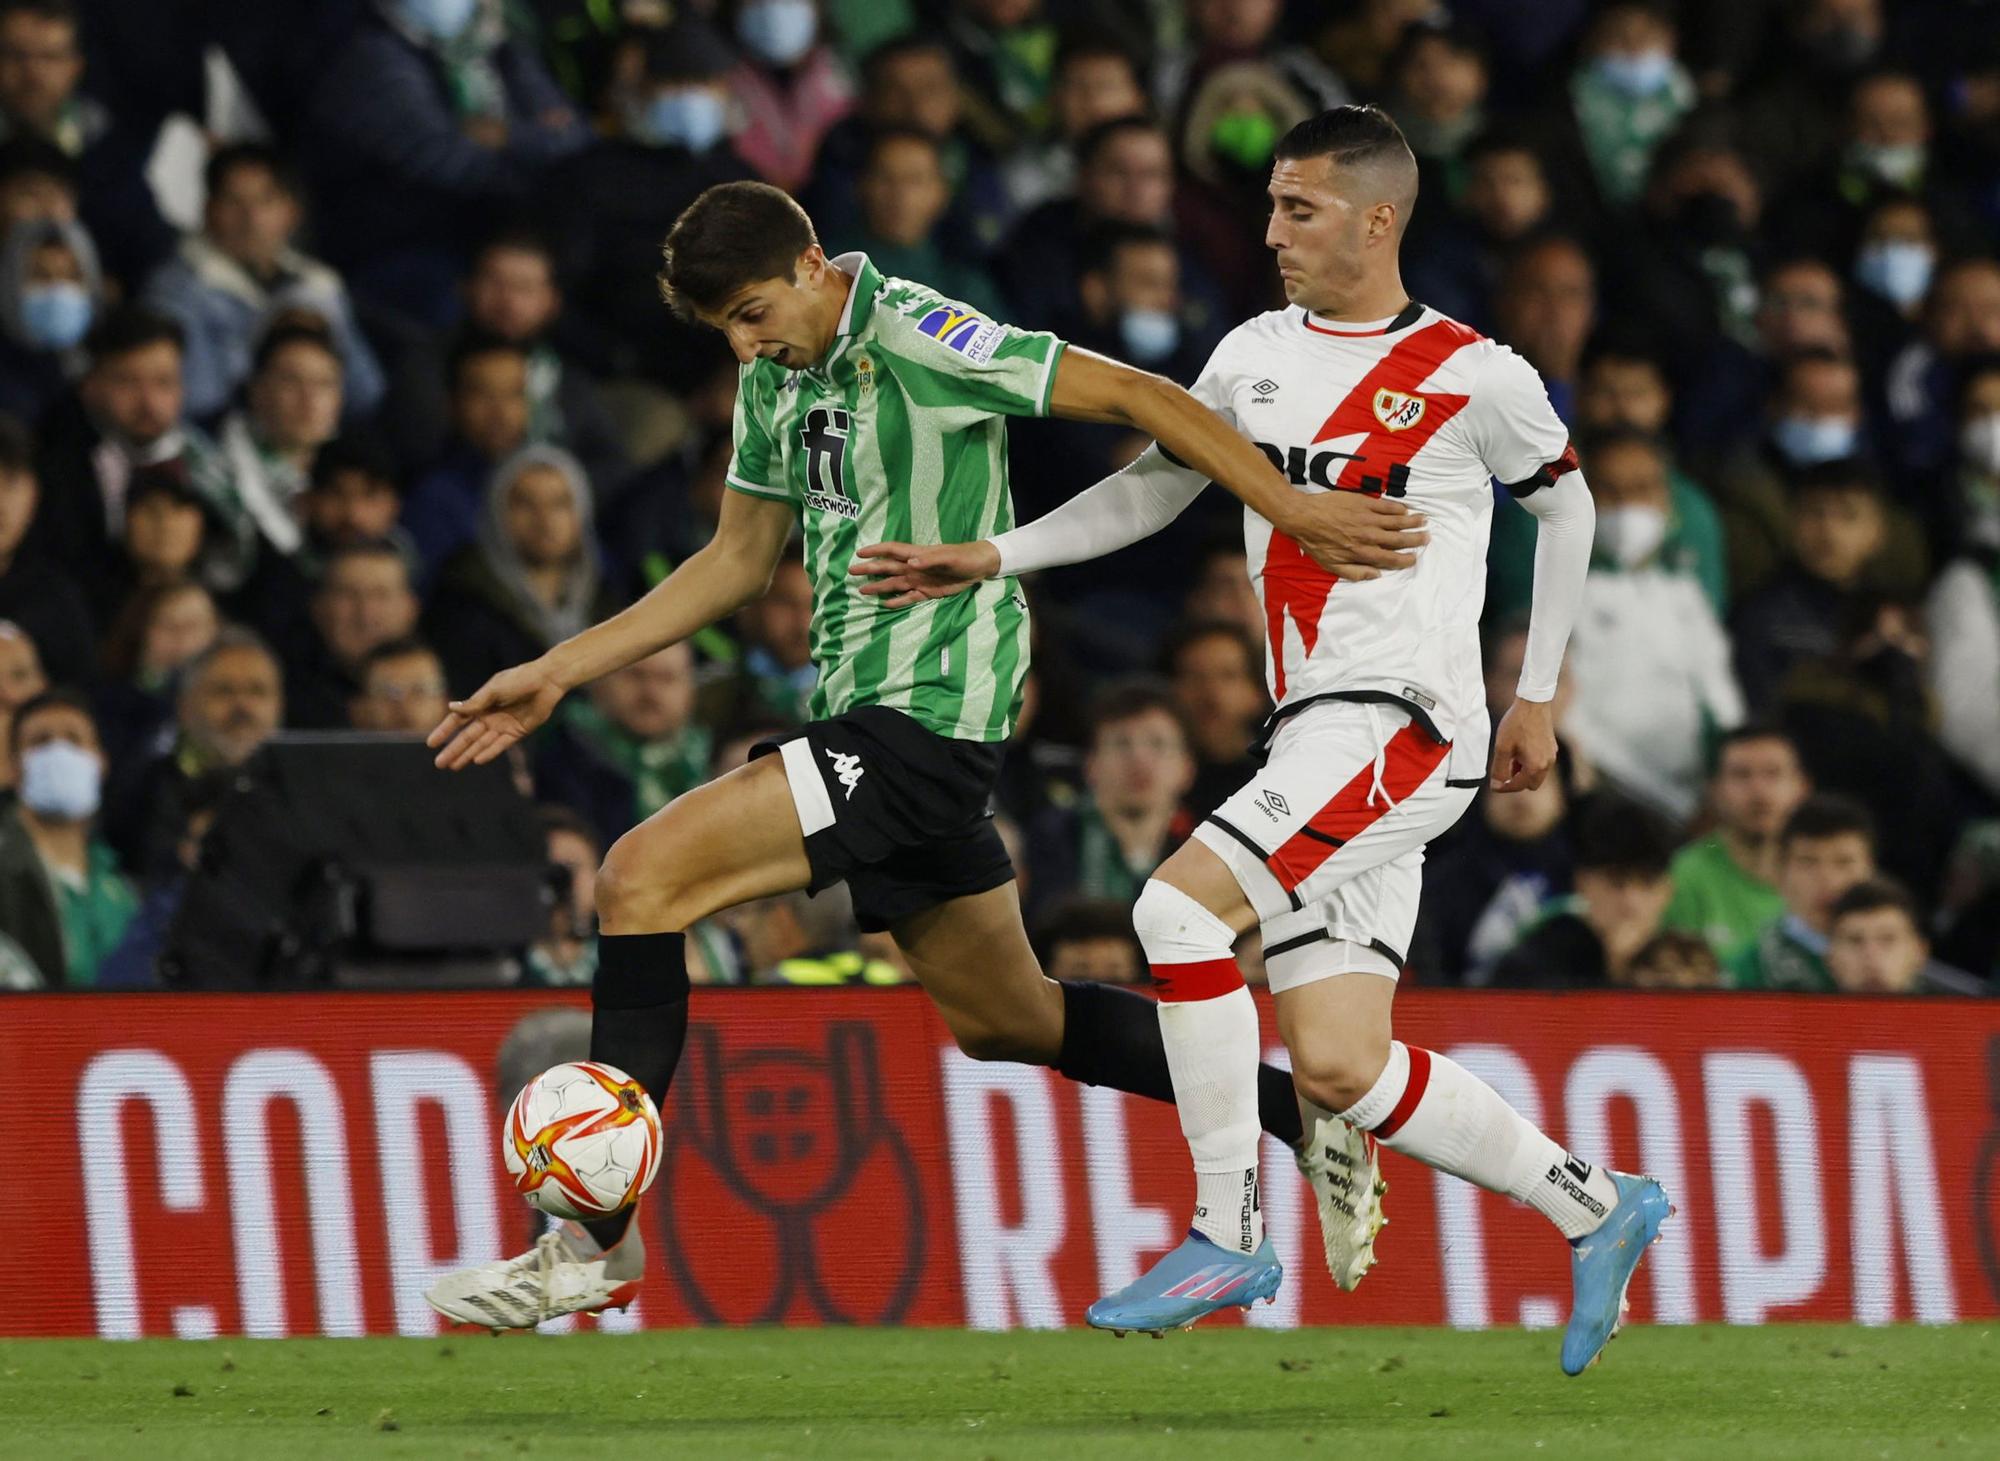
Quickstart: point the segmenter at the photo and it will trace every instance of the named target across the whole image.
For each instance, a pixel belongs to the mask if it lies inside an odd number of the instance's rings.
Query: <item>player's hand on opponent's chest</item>
[[[873,579],[860,589],[864,595],[883,599],[885,608],[899,608],[956,594],[998,574],[1000,567],[1000,551],[988,540],[965,543],[934,545],[917,545],[890,541],[860,547],[848,571],[851,576]]]
[[[1286,522],[1273,524],[1324,569],[1344,580],[1376,579],[1384,573],[1412,567],[1416,563],[1415,550],[1427,543],[1426,519],[1397,500],[1350,491],[1298,494],[1296,504],[1288,509]]]

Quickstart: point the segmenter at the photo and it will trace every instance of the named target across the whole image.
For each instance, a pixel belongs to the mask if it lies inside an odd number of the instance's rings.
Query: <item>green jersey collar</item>
[[[865,329],[872,315],[875,298],[883,286],[883,278],[864,252],[853,251],[830,260],[835,267],[852,276],[852,281],[836,332],[836,340],[860,334]]]

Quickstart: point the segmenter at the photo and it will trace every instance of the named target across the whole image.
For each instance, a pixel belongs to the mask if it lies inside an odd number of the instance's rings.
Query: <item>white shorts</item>
[[[1424,846],[1459,820],[1481,782],[1448,780],[1449,743],[1437,743],[1405,710],[1391,704],[1330,700],[1307,707],[1279,725],[1263,768],[1193,833],[1228,864],[1259,917],[1267,976],[1274,993],[1344,972],[1370,972],[1399,977],[1418,913]]]

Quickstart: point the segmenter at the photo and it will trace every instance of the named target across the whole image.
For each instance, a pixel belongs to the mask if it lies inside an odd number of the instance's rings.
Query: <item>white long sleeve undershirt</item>
[[[1173,463],[1154,443],[1125,468],[1105,478],[1038,519],[989,539],[1000,553],[1000,575],[1017,575],[1094,559],[1126,547],[1163,529],[1195,500],[1209,480],[1197,471]]]
[[[1530,617],[1517,698],[1544,703],[1553,700],[1568,643],[1580,608],[1594,540],[1595,509],[1581,471],[1569,471],[1552,483],[1517,500],[1538,519]]]

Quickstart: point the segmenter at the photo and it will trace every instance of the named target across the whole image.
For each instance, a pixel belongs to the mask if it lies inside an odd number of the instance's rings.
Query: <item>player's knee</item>
[[[1294,1084],[1301,1094],[1326,1110],[1341,1112],[1357,1104],[1373,1087],[1388,1059],[1386,1041],[1378,1051],[1370,1042],[1346,1041],[1327,1043],[1314,1048],[1292,1050]]]
[[[600,928],[612,934],[662,932],[684,929],[692,919],[688,914],[686,881],[664,859],[649,855],[647,845],[634,830],[615,842],[604,859],[597,876],[595,893]]]

